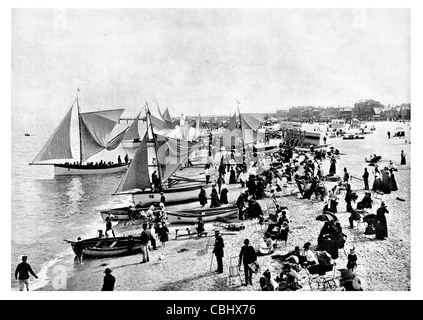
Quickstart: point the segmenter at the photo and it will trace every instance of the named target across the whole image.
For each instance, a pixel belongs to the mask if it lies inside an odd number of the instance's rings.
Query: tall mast
[[[240,125],[241,132],[242,148],[243,160],[243,164],[245,161],[245,147],[243,134],[242,127],[242,120],[239,107],[239,103],[237,109],[238,109]]]
[[[151,119],[151,114],[148,106],[148,102],[146,100],[146,112],[147,120],[149,123],[150,128],[152,135],[154,143],[155,153],[156,156],[156,160],[160,181],[162,181],[162,174],[160,165],[158,159],[157,140],[153,130],[153,125]],[[148,128],[147,129],[148,131]]]
[[[76,100],[77,104],[78,120],[79,139],[80,151],[80,165],[82,165],[83,156],[82,153],[82,140],[81,123],[82,119],[80,113],[80,108],[79,103],[78,92],[80,91],[78,87],[77,89],[77,96]]]

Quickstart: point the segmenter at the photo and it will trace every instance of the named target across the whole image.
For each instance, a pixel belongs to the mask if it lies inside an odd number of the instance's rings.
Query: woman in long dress
[[[207,197],[206,192],[202,186],[201,189],[201,190],[199,194],[199,201],[201,206],[204,207],[207,203]]]
[[[385,214],[389,213],[384,202],[381,202],[381,207],[377,209],[376,217],[376,235],[376,239],[383,240],[388,237],[388,229],[387,222]]]
[[[398,191],[398,188],[395,177],[393,173],[391,173],[390,178],[391,191]]]
[[[378,191],[382,189],[382,181],[380,177],[380,174],[376,172],[375,173],[375,177],[372,189],[372,191]]]
[[[403,150],[401,152],[401,165],[406,165],[406,156]]]
[[[162,244],[164,248],[166,243],[169,239],[169,230],[166,225],[165,222],[162,222],[162,225],[160,229],[159,230],[159,238]]]
[[[220,201],[219,196],[215,187],[213,187],[211,194],[211,203],[210,208],[219,207],[220,207]]]
[[[336,173],[336,159],[333,157],[331,160],[330,168],[329,173],[329,175],[335,175]]]
[[[236,182],[236,173],[233,167],[231,167],[230,173],[229,184],[236,184],[237,180]]]
[[[390,194],[391,192],[391,183],[389,175],[389,171],[385,169],[381,171],[382,177],[382,191],[386,194]]]
[[[223,204],[228,204],[228,190],[226,185],[224,184],[222,187],[221,193],[220,196],[220,203]]]

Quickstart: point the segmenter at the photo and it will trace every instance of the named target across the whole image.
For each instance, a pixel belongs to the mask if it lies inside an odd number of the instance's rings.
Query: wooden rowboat
[[[167,212],[168,219],[171,224],[184,223],[194,223],[198,222],[198,218],[201,217],[203,222],[215,221],[219,218],[227,218],[238,214],[238,209],[235,205],[226,206],[215,208],[204,208],[184,210],[183,211]]]
[[[141,251],[141,239],[139,236],[135,237],[128,236],[128,237],[100,238],[94,238],[83,240],[81,241],[83,248],[83,253],[84,257],[100,258],[127,255],[138,253]],[[70,243],[73,250],[75,252],[76,241],[64,240],[66,242]]]
[[[104,222],[105,220],[106,222],[106,218],[110,218],[112,222],[113,221],[125,221],[132,220],[140,218],[141,211],[145,211],[149,210],[149,207],[137,207],[125,206],[127,207],[123,207],[108,209],[100,210],[100,214]],[[159,207],[155,207],[154,211],[153,212],[155,213],[160,210]]]

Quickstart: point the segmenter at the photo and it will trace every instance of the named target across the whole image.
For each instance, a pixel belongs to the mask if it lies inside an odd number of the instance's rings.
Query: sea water
[[[44,145],[60,121],[53,123],[38,117],[36,121],[29,121],[21,116],[12,115],[11,154],[11,280],[12,290],[18,290],[19,284],[15,281],[14,274],[16,267],[20,262],[23,255],[28,256],[28,262],[39,277],[38,281],[31,276],[31,291],[48,284],[47,269],[51,266],[65,257],[73,254],[70,245],[62,240],[67,239],[72,240],[96,237],[98,229],[105,229],[105,224],[97,210],[100,208],[117,207],[130,204],[130,196],[112,196],[119,184],[123,174],[117,174],[82,176],[70,176],[54,177],[54,166],[39,166],[29,165]],[[112,152],[102,152],[92,158],[92,162],[103,160],[116,162],[119,154],[123,160],[126,153],[132,158],[136,149],[126,149],[121,145]],[[78,149],[77,141],[73,141],[73,151]],[[27,132],[31,136],[24,136]]]

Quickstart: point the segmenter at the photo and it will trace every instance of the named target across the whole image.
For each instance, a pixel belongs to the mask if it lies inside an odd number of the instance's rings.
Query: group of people
[[[146,263],[150,261],[149,256],[149,250],[157,250],[156,240],[160,241],[163,247],[165,247],[168,240],[169,242],[169,230],[164,221],[160,224],[153,228],[153,225],[144,223],[142,227],[143,229],[140,236],[141,247],[142,261],[139,263]]]

